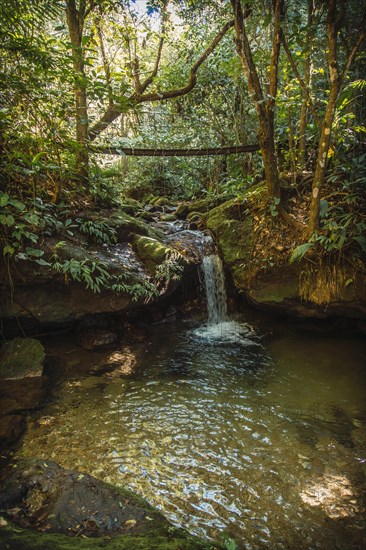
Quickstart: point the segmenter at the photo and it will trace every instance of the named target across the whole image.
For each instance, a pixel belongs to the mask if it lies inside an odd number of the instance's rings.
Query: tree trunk
[[[75,0],[67,0],[66,5],[66,9],[67,21],[72,49],[72,57],[74,73],[74,87],[75,109],[77,150],[76,151],[76,168],[77,176],[81,183],[85,183],[88,181],[89,171],[88,136],[88,118],[85,69],[84,56],[82,45],[83,32],[85,13],[77,10]]]
[[[277,89],[277,77],[280,40],[279,28],[282,5],[282,0],[274,0],[274,32],[272,44],[271,66],[269,77],[269,81],[268,98],[265,97],[262,88],[256,66],[254,62],[244,22],[246,16],[243,12],[240,0],[231,0],[234,16],[236,36],[236,45],[238,54],[241,61],[244,73],[247,79],[249,91],[253,99],[258,117],[259,127],[258,138],[262,154],[263,162],[269,197],[273,199],[277,199],[277,208],[281,210],[280,199],[280,185],[274,133],[274,118],[275,100]]]
[[[308,0],[307,36],[306,39],[307,52],[304,71],[304,85],[310,94],[311,70],[311,62],[312,40],[313,13],[314,11],[314,0]],[[302,169],[305,169],[307,160],[306,133],[308,109],[308,101],[306,95],[304,94],[302,101],[299,126],[299,142],[300,164]]]
[[[325,114],[321,128],[321,133],[312,188],[312,194],[309,215],[309,222],[308,229],[309,237],[318,230],[319,226],[320,202],[320,189],[324,182],[328,155],[331,138],[331,131],[336,108],[337,99],[342,85],[342,76],[338,68],[337,55],[337,36],[338,30],[337,25],[336,0],[329,0],[329,5],[327,19],[327,34],[328,62],[330,77],[330,92]]]
[[[320,199],[320,189],[324,182],[326,170],[326,165],[331,139],[331,130],[336,108],[336,103],[341,87],[341,82],[339,74],[337,79],[332,83],[328,102],[324,119],[322,126],[315,171],[313,180],[311,204],[309,214],[309,227],[308,232],[310,237],[319,227]]]

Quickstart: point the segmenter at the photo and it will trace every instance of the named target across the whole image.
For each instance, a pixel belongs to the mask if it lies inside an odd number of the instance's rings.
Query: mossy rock
[[[212,199],[210,199],[204,198],[206,199],[201,199],[191,202],[188,207],[189,212],[198,212],[203,213],[207,212],[212,209],[214,203],[213,203]]]
[[[214,546],[212,544],[199,540],[188,534],[182,535],[180,531],[172,527],[168,527],[165,533],[158,529],[153,529],[148,533],[137,535],[132,534],[128,535],[118,535],[112,538],[108,537],[94,538],[84,536],[75,538],[67,535],[41,533],[20,528],[9,523],[0,529],[0,550],[106,550],[213,550],[219,548],[218,544]],[[0,522],[4,522],[0,516]]]
[[[180,203],[177,207],[175,211],[175,214],[177,218],[182,219],[186,219],[187,216],[189,212],[189,208],[188,204],[184,203]]]
[[[135,236],[133,240],[133,246],[136,253],[139,258],[144,265],[150,273],[154,273],[157,266],[161,264],[165,260],[167,255],[172,252],[172,248],[165,245],[156,239],[145,236]]]
[[[173,206],[173,204],[171,200],[166,197],[160,197],[156,200],[155,200],[153,204],[156,206]]]
[[[43,363],[45,356],[45,351],[43,345],[38,340],[31,338],[16,338],[3,344],[0,350],[0,378],[7,379],[21,379],[31,377],[38,377],[42,376],[43,368]]]
[[[133,206],[135,209],[139,209],[143,208],[143,204],[139,201],[129,197],[127,197],[123,199],[122,204],[125,205]]]
[[[245,282],[246,278],[245,273],[248,264],[251,251],[253,234],[252,229],[252,221],[241,199],[232,199],[210,211],[206,217],[206,226],[212,231],[221,250],[224,261],[231,269],[235,285],[240,288],[245,287]]]
[[[175,215],[173,214],[163,214],[160,216],[160,220],[163,221],[175,221],[176,219]]]
[[[202,213],[194,211],[193,211],[189,213],[186,219],[187,219],[188,222],[199,221],[202,217]]]
[[[121,205],[118,208],[118,210],[123,212],[131,216],[135,216],[138,212],[143,210],[143,204],[140,202],[134,199],[130,198],[124,198]]]
[[[0,503],[5,519],[0,519],[1,548],[11,548],[33,550],[61,549],[65,550],[109,548],[115,550],[127,550],[134,549],[149,550],[154,548],[164,550],[177,549],[209,549],[211,545],[189,535],[186,531],[173,527],[162,514],[151,506],[142,498],[127,490],[111,486],[87,474],[64,469],[54,462],[35,459],[19,459],[9,464],[1,474],[3,490],[0,495]]]
[[[148,236],[154,238],[161,236],[161,232],[153,228],[142,220],[132,216],[120,211],[114,214],[110,221],[112,225],[113,225],[117,232],[117,237],[119,242],[127,242],[131,240],[133,234]]]

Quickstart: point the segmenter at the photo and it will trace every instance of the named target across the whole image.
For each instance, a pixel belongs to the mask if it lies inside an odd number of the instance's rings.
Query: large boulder
[[[253,235],[251,218],[247,215],[245,206],[240,198],[236,198],[226,202],[215,208],[208,213],[206,217],[206,225],[212,232],[221,251],[224,262],[230,268],[233,278],[235,286],[240,290],[246,288],[247,274],[252,246]]]

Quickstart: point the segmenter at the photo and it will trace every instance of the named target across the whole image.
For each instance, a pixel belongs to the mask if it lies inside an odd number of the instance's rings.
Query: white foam
[[[255,340],[256,333],[250,325],[243,323],[239,323],[235,321],[224,321],[219,323],[209,324],[204,325],[198,328],[193,331],[194,336],[212,343],[236,343],[248,346],[259,345]]]

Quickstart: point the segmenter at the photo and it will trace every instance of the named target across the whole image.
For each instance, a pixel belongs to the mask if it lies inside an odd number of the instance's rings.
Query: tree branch
[[[189,79],[186,85],[180,88],[166,91],[141,94],[136,91],[128,98],[126,98],[126,103],[135,104],[150,101],[159,101],[182,96],[190,92],[195,87],[197,80],[197,73],[199,68],[203,63],[215,49],[219,43],[228,31],[234,24],[234,20],[228,22],[216,36],[196,62],[191,69]],[[90,129],[89,136],[89,140],[92,141],[115,120],[118,118],[121,113],[121,109],[115,104],[109,106],[99,121]]]
[[[260,150],[260,147],[257,143],[252,145],[241,145],[215,148],[191,149],[149,149],[131,148],[111,146],[95,146],[90,149],[92,152],[100,154],[127,156],[169,157],[179,156],[183,157],[200,156],[208,156],[227,155],[254,152]]]
[[[360,33],[348,57],[344,68],[342,74],[342,79],[344,78],[355,58],[359,49],[363,42],[366,38],[366,9],[365,11],[361,22],[360,29]]]
[[[168,19],[168,15],[167,8],[168,2],[165,2],[163,8],[162,13],[160,34],[160,38],[158,46],[157,56],[153,70],[149,77],[141,84],[140,89],[140,93],[143,93],[148,88],[155,78],[158,72],[159,67],[161,59],[164,42],[165,37],[166,25]]]
[[[233,20],[227,23],[210,44],[196,62],[191,69],[189,79],[186,85],[178,89],[159,92],[154,92],[146,94],[137,95],[133,99],[139,103],[149,101],[160,101],[165,99],[169,99],[187,94],[193,89],[196,84],[198,69],[214,50],[229,29],[235,25]]]
[[[308,88],[305,83],[300,74],[291,52],[289,48],[287,40],[282,28],[280,32],[281,41],[293,71],[304,94],[307,100],[310,109],[318,126],[321,127],[321,122],[318,116],[309,92]]]

